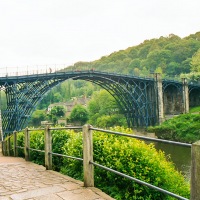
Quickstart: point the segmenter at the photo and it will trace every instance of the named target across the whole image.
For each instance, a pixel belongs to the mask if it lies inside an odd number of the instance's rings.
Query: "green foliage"
[[[72,131],[68,130],[53,130],[52,132],[51,130],[52,136],[52,152],[60,154],[64,154],[63,149],[64,144],[67,143],[68,139],[69,138]],[[30,147],[34,149],[43,150],[44,150],[44,131],[40,131],[36,130],[38,131],[31,131],[30,134]],[[35,151],[30,151],[31,160],[36,163],[42,165],[44,165],[44,153]],[[62,166],[63,166],[63,157],[53,156],[53,169],[57,171],[59,171],[61,167]],[[18,134],[17,132],[17,145],[21,147],[24,147],[24,134],[23,132],[19,132]],[[20,157],[24,157],[24,150],[20,148],[18,150],[18,156]],[[12,150],[13,148],[13,136],[12,139]]]
[[[25,146],[24,137],[24,133],[23,132],[19,132],[18,134],[17,132],[17,146],[24,147]],[[18,156],[20,157],[24,157],[25,155],[24,154],[24,150],[20,148],[18,150]]]
[[[1,90],[0,93],[1,105],[1,109],[2,111],[6,109],[6,103],[7,103],[5,91]]]
[[[81,124],[82,125],[86,123],[88,119],[88,112],[86,108],[84,106],[77,104],[72,110],[70,116],[70,121],[74,123],[78,123],[77,122]]]
[[[100,90],[99,92],[95,92],[92,97],[88,104],[89,116],[89,123],[95,126],[101,127],[102,128],[116,126],[116,125],[121,126],[126,126],[126,121],[124,115],[121,114],[117,103],[113,96],[112,96],[105,90]]]
[[[65,114],[65,108],[62,106],[57,106],[53,107],[48,115],[49,120],[51,120],[55,125],[57,123],[58,117],[63,117]]]
[[[79,158],[83,158],[83,154],[82,151],[83,147],[82,134],[81,132],[76,133],[72,131],[70,132],[68,132],[69,137],[68,142],[64,144],[63,149],[64,154],[70,156],[76,157]],[[83,163],[78,160],[64,158],[64,164],[61,168],[61,173],[67,174],[68,175],[76,179],[83,180]]]
[[[35,111],[34,111],[31,117],[31,119],[29,125],[32,126],[37,127],[41,125],[41,121],[45,121],[47,119],[46,112],[45,110],[37,110]]]
[[[176,171],[173,164],[167,161],[163,152],[157,152],[152,144],[148,145],[141,141],[137,140],[118,136],[110,135],[104,133],[94,132],[93,140],[94,148],[94,161],[100,164],[111,168],[144,181],[165,189],[185,197],[189,198],[189,185],[185,181],[182,175]],[[106,171],[99,168],[95,168],[95,185],[116,199],[127,199],[131,200],[140,199],[162,199],[173,199],[156,191],[140,185],[134,182]],[[66,154],[77,157],[82,157],[82,137],[80,133],[78,134],[71,134],[67,144],[65,144],[63,149]],[[62,173],[68,174],[68,175],[81,180],[83,179],[82,164],[80,161],[65,159],[65,164],[61,169]],[[115,131],[130,133],[130,130],[117,127]]]
[[[170,76],[180,75],[182,73],[190,73],[190,62],[193,56],[198,50],[200,47],[200,42],[199,38],[200,32],[198,32],[187,37],[181,39],[181,38],[171,33],[168,37],[161,37],[158,39],[145,40],[144,42],[136,46],[130,47],[127,49],[118,51],[113,53],[108,56],[104,56],[100,59],[89,63],[85,63],[88,67],[96,70],[100,70],[110,72],[127,73],[137,75],[150,75],[148,74],[153,71],[160,67],[165,76],[169,77]],[[143,68],[147,69],[148,73],[144,73]],[[172,67],[172,70],[169,69]]]
[[[43,99],[38,106],[38,109],[43,109],[47,108],[50,104],[58,102],[65,102],[71,99],[76,96],[76,97],[87,96],[91,96],[94,90],[98,90],[99,86],[92,84],[92,83],[81,80],[78,80],[74,81],[70,79],[66,81],[55,87],[45,95]],[[72,70],[73,71],[75,69],[68,68],[68,70]]]
[[[194,113],[199,112],[200,114],[200,106],[196,106],[198,107],[194,107],[190,108],[190,113]]]
[[[196,141],[200,140],[200,114],[183,114],[168,120],[162,123],[161,125],[153,127],[150,127],[146,130],[149,132],[155,132],[158,137],[163,139],[167,139],[177,141],[183,142],[192,143]]]
[[[193,56],[191,62],[191,68],[192,72],[200,72],[200,48]]]
[[[63,149],[64,144],[66,144],[70,136],[69,136],[71,131],[69,130],[53,130],[52,133],[52,150],[54,153],[63,154],[64,154]],[[52,158],[53,166],[52,166],[54,170],[59,171],[60,171],[60,170],[63,165],[63,157],[53,156]]]
[[[44,131],[31,131],[30,134],[30,148],[41,150],[44,150]],[[42,165],[44,165],[44,153],[41,152],[31,151],[30,155],[31,159],[32,160],[36,163]]]
[[[126,125],[126,120],[124,116],[125,115],[119,114],[114,114],[112,115],[107,115],[99,116],[96,120],[95,125],[98,127],[105,128],[109,128],[115,126],[121,126]]]

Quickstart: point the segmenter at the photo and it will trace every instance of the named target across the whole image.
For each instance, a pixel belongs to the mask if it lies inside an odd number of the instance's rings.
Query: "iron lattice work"
[[[104,73],[105,74],[99,73],[94,73],[89,76],[85,75],[85,76],[74,77],[73,79],[81,79],[89,81],[99,85],[105,89],[114,97],[120,108],[122,112],[125,116],[129,127],[146,127],[151,125],[155,125],[157,121],[156,94],[155,87],[153,79],[146,79],[137,77],[120,75]]]
[[[6,96],[7,102],[7,106],[6,110],[3,111],[2,116],[2,123],[4,135],[5,134],[9,133],[15,130],[20,130],[26,127],[29,120],[33,111],[35,110],[37,104],[43,97],[43,95],[53,87],[58,84],[60,80],[56,79],[37,79],[33,81],[29,80],[25,81],[21,81],[20,78],[18,81],[14,80],[10,81],[6,81],[2,88],[4,89]]]
[[[127,120],[127,122],[130,127],[135,126],[146,126],[153,125],[157,122],[156,111],[156,103],[155,96],[154,81],[149,79],[144,79],[136,77],[111,74],[93,71],[87,71],[83,72],[62,72],[46,74],[24,76],[18,77],[6,77],[1,79],[1,89],[5,90],[7,102],[7,107],[3,114],[2,118],[3,130],[4,133],[9,133],[15,130],[20,130],[26,127],[32,113],[35,109],[37,104],[43,97],[45,93],[55,86],[61,82],[70,78],[75,80],[80,79],[93,82],[99,85],[107,90],[115,98],[119,105]]]
[[[88,71],[71,71],[73,72],[66,71],[51,73],[28,75],[22,76],[4,77],[0,78],[0,87],[5,91],[7,100],[7,107],[2,116],[3,131],[5,135],[15,130],[20,130],[26,127],[32,113],[35,109],[38,103],[43,98],[44,94],[51,90],[55,86],[68,79],[78,80],[79,79],[89,81],[97,84],[108,91],[116,100],[122,112],[125,116],[129,127],[146,127],[151,125],[155,125],[158,121],[157,88],[156,81],[152,78],[144,78],[119,74],[107,73],[90,70]],[[171,82],[164,82],[163,89]]]

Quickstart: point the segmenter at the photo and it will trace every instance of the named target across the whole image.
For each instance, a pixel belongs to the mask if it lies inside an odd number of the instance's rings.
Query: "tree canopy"
[[[105,90],[101,90],[99,91],[94,93],[92,96],[91,100],[90,100],[88,105],[89,115],[89,123],[90,123],[99,127],[105,128],[106,127],[111,127],[117,125],[126,126],[126,121],[124,117],[120,112],[120,110],[116,101],[113,96],[112,96]]]
[[[138,76],[145,75],[149,74],[150,72],[154,72],[158,69],[162,72],[164,76],[176,76],[182,73],[187,73],[191,72],[190,61],[200,48],[200,32],[197,33],[188,36],[184,38],[171,34],[166,37],[161,37],[157,39],[146,40],[142,43],[136,46],[130,47],[124,50],[121,50],[117,52],[114,52],[107,56],[104,56],[98,60],[91,62],[84,62],[73,65],[69,70],[77,69],[82,70],[88,69],[92,69],[110,72],[123,73],[133,74]]]
[[[61,117],[65,116],[65,108],[62,106],[57,106],[53,107],[48,115],[50,121],[51,121],[55,124],[56,124],[59,117]]]
[[[80,123],[82,125],[86,123],[88,119],[88,113],[87,109],[83,106],[79,104],[77,104],[72,110],[72,111],[70,115],[70,121],[74,123]]]
[[[194,72],[200,72],[200,48],[193,56],[191,62],[191,71]]]

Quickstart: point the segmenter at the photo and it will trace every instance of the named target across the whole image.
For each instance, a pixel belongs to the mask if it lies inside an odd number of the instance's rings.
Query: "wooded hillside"
[[[187,73],[191,72],[191,64],[192,58],[197,52],[200,48],[200,32],[189,35],[188,37],[182,38],[176,35],[172,34],[166,37],[161,36],[160,38],[156,39],[146,40],[142,43],[136,46],[130,47],[125,50],[121,50],[113,53],[107,56],[104,56],[98,60],[91,62],[78,62],[73,65],[75,66],[70,66],[69,70],[73,69],[77,70],[86,69],[92,69],[104,71],[131,74],[138,76],[145,75],[149,75],[149,73],[160,72],[166,76],[176,76],[182,73]]]

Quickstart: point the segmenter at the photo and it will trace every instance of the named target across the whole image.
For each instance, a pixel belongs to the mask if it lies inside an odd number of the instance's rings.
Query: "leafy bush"
[[[96,132],[94,130],[94,161],[98,163],[134,177],[170,191],[180,195],[189,198],[189,185],[185,181],[182,175],[176,171],[173,164],[167,161],[163,152],[157,152],[152,144],[148,145],[141,141],[134,139],[128,138]],[[111,173],[95,167],[95,185],[116,199],[128,199],[132,200],[139,199],[173,199],[168,196],[156,191],[140,185],[134,182]],[[78,157],[82,157],[82,138],[81,134],[72,134],[70,138],[63,148],[65,153]],[[80,161],[66,159],[64,162],[65,164],[61,169],[62,172],[81,180],[83,179],[83,167]],[[126,130],[122,130],[117,127],[117,131],[127,132]]]
[[[200,140],[200,114],[183,114],[168,120],[162,123],[161,125],[153,127],[149,127],[147,130],[149,132],[155,132],[158,137],[159,138],[173,140],[183,142],[192,143],[196,141]]]
[[[200,112],[200,106],[196,106],[198,107],[194,107],[190,108],[190,113]]]
[[[52,152],[60,154],[63,154],[62,146],[63,148],[63,146],[67,141],[69,137],[70,130],[53,130],[52,133]],[[34,149],[43,150],[44,150],[44,131],[40,131],[36,130],[38,131],[31,131],[30,134],[30,147]],[[30,160],[38,164],[44,165],[45,160],[44,159],[44,152],[30,151]],[[63,165],[63,157],[53,156],[52,158],[53,166],[53,170],[59,171],[61,166]],[[24,147],[24,134],[23,132],[19,132],[17,135],[17,146]],[[24,157],[24,149],[18,148],[18,156],[20,157]],[[13,137],[11,137],[11,145],[12,150],[11,151],[13,156]]]
[[[54,153],[63,154],[64,154],[63,150],[62,146],[63,147],[66,142],[67,144],[67,142],[69,138],[69,133],[72,131],[68,130],[53,130],[52,133],[52,150]],[[52,166],[54,170],[59,171],[60,171],[60,169],[63,165],[63,157],[53,156],[52,159],[53,166]]]
[[[31,131],[30,134],[30,148],[41,150],[44,150],[44,131]],[[30,159],[36,163],[39,164],[44,165],[45,162],[44,157],[44,153],[42,152],[30,151]]]
[[[17,146],[24,147],[25,146],[24,137],[24,133],[23,132],[19,132],[18,134],[17,132]],[[24,149],[18,148],[18,156],[20,157],[24,157],[25,156],[24,153]],[[12,147],[13,149],[13,144]]]

